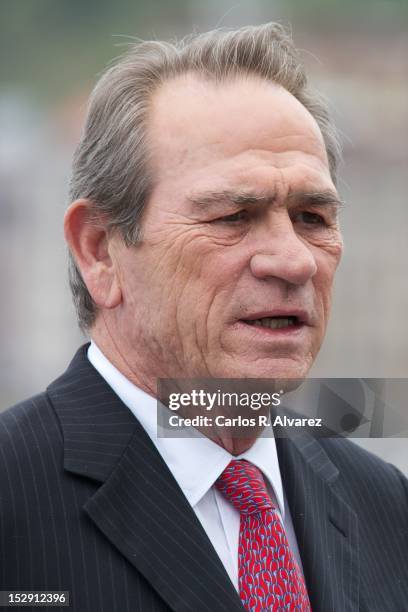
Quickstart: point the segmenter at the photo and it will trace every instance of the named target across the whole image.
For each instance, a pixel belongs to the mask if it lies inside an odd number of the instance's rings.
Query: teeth
[[[246,322],[252,325],[260,326],[265,327],[272,329],[278,329],[294,325],[295,323],[294,317],[289,318],[277,317],[265,317],[265,318],[253,320],[247,320]]]

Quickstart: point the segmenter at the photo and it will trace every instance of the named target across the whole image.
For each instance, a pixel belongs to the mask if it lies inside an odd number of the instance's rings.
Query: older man
[[[217,611],[248,610],[395,611],[407,608],[407,483],[396,469],[344,440],[281,440],[253,435],[244,439],[221,433],[219,439],[166,439],[156,436],[156,399],[158,378],[304,378],[321,347],[328,320],[332,282],[343,249],[337,218],[340,201],[336,190],[337,138],[322,100],[310,90],[291,40],[279,25],[270,24],[233,31],[215,31],[174,44],[154,42],[134,45],[101,79],[93,92],[84,133],[73,164],[72,203],[65,214],[65,232],[71,255],[71,285],[81,327],[88,331],[93,341],[80,349],[66,372],[43,393],[9,410],[1,418],[2,590],[70,590],[71,606],[77,611],[172,610]]]

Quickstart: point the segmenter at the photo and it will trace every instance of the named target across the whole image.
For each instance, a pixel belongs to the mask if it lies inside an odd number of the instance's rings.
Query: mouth
[[[264,317],[256,319],[252,319],[242,320],[243,323],[256,327],[266,328],[275,330],[276,329],[282,329],[299,326],[300,322],[297,316],[290,316],[288,317],[280,316],[272,317]]]
[[[276,334],[277,333],[293,333],[297,332],[309,324],[307,313],[299,312],[295,313],[291,313],[258,313],[247,318],[238,320],[240,321],[238,322],[252,328],[254,331],[257,330]]]

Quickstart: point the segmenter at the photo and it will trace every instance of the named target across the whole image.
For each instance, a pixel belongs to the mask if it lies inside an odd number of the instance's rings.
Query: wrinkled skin
[[[92,335],[102,350],[121,371],[142,388],[154,394],[157,377],[303,377],[312,365],[325,334],[330,309],[332,282],[342,251],[336,204],[317,205],[302,197],[302,193],[323,192],[338,197],[330,175],[324,143],[316,122],[305,108],[283,88],[252,76],[217,85],[194,75],[185,75],[165,83],[153,96],[149,127],[154,187],[142,221],[143,239],[138,246],[127,248],[118,235],[99,239],[97,255],[81,266],[84,278],[100,310]],[[281,310],[301,310],[308,321],[294,333],[265,333],[241,322],[253,314]],[[238,203],[231,202],[230,193],[240,196],[263,197],[261,201]]]

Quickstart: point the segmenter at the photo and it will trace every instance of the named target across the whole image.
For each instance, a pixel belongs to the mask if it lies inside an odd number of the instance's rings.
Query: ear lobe
[[[95,218],[92,201],[81,199],[72,203],[67,210],[64,217],[64,230],[65,238],[74,257],[83,279],[92,298],[99,308],[115,308],[121,301],[122,297],[120,285],[117,276],[115,266],[110,254],[109,245],[110,239],[106,227],[102,221]]]
[[[113,309],[121,303],[122,299],[122,294],[120,286],[118,282],[116,274],[113,274],[109,284],[106,288],[107,289],[107,293],[105,297],[104,307],[108,309]]]

